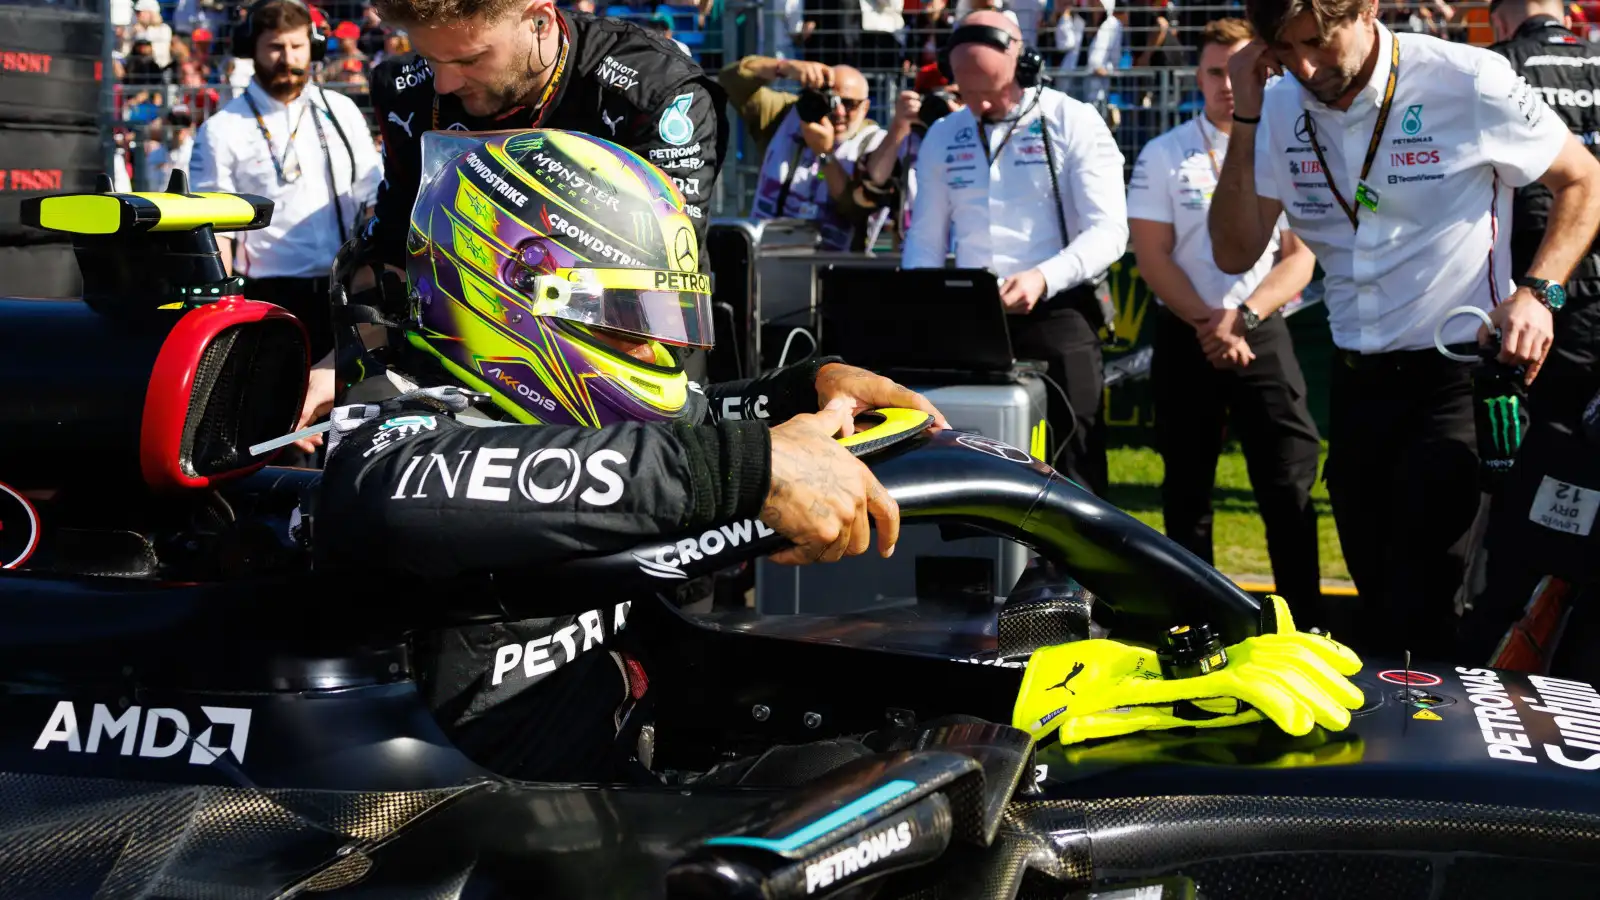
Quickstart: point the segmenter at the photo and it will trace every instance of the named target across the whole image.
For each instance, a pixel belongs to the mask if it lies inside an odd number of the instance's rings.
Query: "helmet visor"
[[[536,275],[526,270],[514,277],[514,286],[528,297],[533,315],[561,318],[583,325],[601,327],[668,344],[709,348],[713,345],[713,326],[711,318],[711,277],[705,274],[641,269],[568,268]]]

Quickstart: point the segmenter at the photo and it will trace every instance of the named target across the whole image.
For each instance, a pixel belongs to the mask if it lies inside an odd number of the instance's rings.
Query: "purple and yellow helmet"
[[[407,271],[412,290],[407,338],[412,346],[435,359],[467,388],[489,392],[497,406],[519,422],[599,427],[614,422],[671,420],[686,414],[688,382],[679,360],[664,346],[711,347],[710,277],[701,273],[699,248],[682,194],[664,174],[630,150],[592,136],[552,130],[485,133],[429,132],[423,138],[422,182],[410,221]],[[646,342],[647,362],[616,348],[604,339],[606,331]]]

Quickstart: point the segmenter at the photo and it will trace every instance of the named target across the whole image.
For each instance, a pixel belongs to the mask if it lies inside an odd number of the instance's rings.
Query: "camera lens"
[[[819,123],[828,117],[837,102],[837,97],[829,90],[820,91],[812,89],[806,89],[801,92],[796,104],[796,110],[802,121],[809,123]]]
[[[940,119],[951,113],[954,109],[953,96],[947,91],[939,90],[926,93],[922,95],[922,101],[918,114],[918,119],[925,127],[929,127]]]

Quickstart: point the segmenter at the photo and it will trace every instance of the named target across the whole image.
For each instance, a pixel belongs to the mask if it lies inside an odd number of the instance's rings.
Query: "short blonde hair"
[[[527,0],[373,0],[373,5],[383,22],[402,27],[448,25],[476,18],[489,22],[496,21]]]
[[[1247,20],[1231,17],[1213,20],[1206,23],[1198,42],[1197,53],[1210,44],[1216,44],[1226,47],[1230,47],[1242,41],[1249,41],[1255,38],[1255,29]]]

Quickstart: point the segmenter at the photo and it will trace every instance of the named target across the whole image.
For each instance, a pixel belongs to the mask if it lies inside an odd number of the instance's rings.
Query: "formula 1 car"
[[[450,744],[418,695],[405,637],[418,629],[518,617],[524,598],[478,585],[454,592],[371,574],[353,583],[307,565],[315,471],[269,466],[249,449],[292,429],[305,387],[305,332],[284,310],[242,298],[217,261],[212,229],[252,227],[271,213],[264,201],[236,195],[97,195],[35,200],[34,221],[74,231],[87,289],[82,301],[0,299],[6,385],[0,412],[0,878],[0,897],[357,897],[1404,898],[1592,895],[1600,869],[1600,696],[1588,685],[1479,668],[1371,663],[1356,679],[1367,699],[1346,731],[1289,738],[1269,725],[1140,734],[1067,746],[1040,744],[1007,724],[1029,651],[1106,630],[1122,639],[1150,638],[1175,623],[1207,622],[1232,642],[1255,633],[1258,603],[1193,555],[1014,448],[970,433],[897,431],[891,412],[861,446],[908,520],[980,529],[1031,545],[1041,559],[1004,601],[966,616],[932,605],[833,617],[763,616],[744,610],[690,614],[660,598],[661,588],[773,552],[782,538],[749,521],[602,558],[578,559],[543,573],[545,589],[582,592],[654,644],[651,765],[662,772],[700,773],[733,756],[889,728],[906,736],[897,749],[818,765],[779,788],[721,787],[668,778],[659,787],[522,783],[483,770]]]

